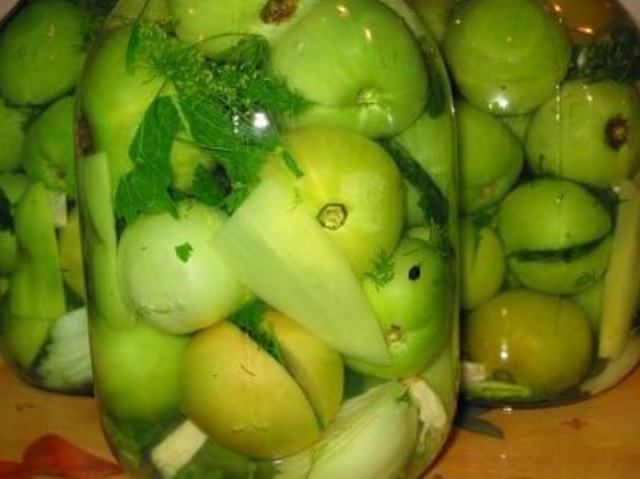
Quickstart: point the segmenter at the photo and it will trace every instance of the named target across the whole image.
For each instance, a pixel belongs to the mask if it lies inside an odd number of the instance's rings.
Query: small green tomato
[[[347,365],[358,372],[383,378],[392,379],[409,377],[417,374],[426,368],[440,352],[446,339],[448,311],[447,270],[446,263],[440,252],[430,247],[423,241],[412,238],[406,238],[401,241],[388,266],[388,275],[368,276],[363,283],[363,288],[373,308],[386,340],[392,364],[385,366],[380,366],[353,359],[347,359]]]
[[[227,268],[214,246],[214,241],[226,218],[222,212],[195,202],[188,201],[179,205],[177,218],[168,213],[143,216],[126,229],[121,238],[118,251],[118,267],[123,296],[137,314],[165,332],[175,334],[189,333],[216,323],[235,311],[246,297],[246,291]]]
[[[568,70],[572,49],[568,35],[561,24],[546,11],[541,3],[535,0],[477,0],[463,3],[455,10],[444,39],[444,54],[456,84],[465,98],[479,108],[497,114],[521,114],[530,112],[553,95],[556,87]]]
[[[95,386],[105,411],[120,420],[143,421],[158,421],[179,415],[180,360],[188,343],[188,338],[184,337],[164,334],[154,327],[139,321],[132,328],[118,329],[110,327],[100,318],[91,329],[91,343],[95,359],[93,364]]]
[[[459,101],[456,106],[457,110],[458,140],[460,171],[460,207],[463,212],[469,214],[496,203],[504,196],[517,180],[524,163],[524,152],[517,139],[502,122],[493,116],[478,109],[463,101]]]

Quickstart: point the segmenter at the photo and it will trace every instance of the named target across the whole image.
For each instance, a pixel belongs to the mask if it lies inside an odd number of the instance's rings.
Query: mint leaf
[[[114,205],[116,216],[130,224],[142,214],[163,212],[168,211],[175,215],[176,211],[175,204],[169,193],[169,189],[172,178],[172,171],[170,163],[170,155],[174,139],[180,128],[180,118],[171,97],[157,97],[148,108],[130,147],[129,156],[135,167],[121,179],[117,188]]]
[[[175,247],[176,254],[181,261],[185,263],[187,263],[193,251],[193,247],[187,242]]]
[[[203,165],[198,165],[194,173],[193,182],[191,189],[191,194],[199,201],[209,206],[218,207],[222,205],[226,196],[229,194],[229,187],[225,172],[220,168],[215,168],[211,171]]]
[[[205,58],[195,46],[184,44],[169,35],[160,24],[138,22],[129,44],[130,59],[136,66],[163,78],[176,89],[176,99],[187,138],[197,146],[208,151],[224,171],[224,175],[217,175],[225,180],[213,179],[200,169],[195,171],[193,196],[232,212],[240,205],[260,179],[260,172],[265,161],[282,145],[274,118],[295,114],[305,108],[308,102],[289,90],[283,81],[272,74],[268,69],[269,47],[267,40],[257,35],[247,35],[235,46],[215,61]],[[296,176],[302,173],[292,157],[285,154],[282,158]],[[224,199],[218,198],[224,192]]]

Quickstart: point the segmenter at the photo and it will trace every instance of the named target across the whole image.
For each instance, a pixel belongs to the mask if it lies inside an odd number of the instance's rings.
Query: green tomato
[[[76,195],[76,185],[74,155],[74,135],[73,131],[75,102],[73,97],[65,97],[47,108],[33,123],[28,129],[25,139],[23,159],[24,168],[30,178],[34,181],[41,181],[50,189],[62,191],[73,199]]]
[[[501,206],[498,217],[499,231],[506,250],[510,269],[522,284],[539,291],[555,294],[574,294],[589,287],[603,275],[607,267],[611,249],[611,237],[612,220],[606,209],[595,196],[583,187],[570,181],[551,179],[540,179],[523,184],[508,194]]]
[[[222,320],[236,310],[246,297],[246,291],[227,267],[214,246],[215,238],[227,218],[222,212],[196,202],[189,201],[179,204],[177,217],[165,213],[143,216],[126,228],[122,235],[118,250],[118,266],[122,296],[140,317],[167,333],[176,334],[188,333],[204,328]]]
[[[20,166],[22,149],[24,134],[23,128],[28,116],[25,110],[9,107],[4,100],[0,97],[0,130],[2,133],[0,136],[0,172],[9,172],[17,170]]]
[[[132,328],[118,329],[112,328],[101,319],[93,322],[91,330],[91,345],[93,353],[94,381],[98,397],[106,412],[121,420],[142,421],[158,421],[179,415],[180,362],[189,338],[164,334],[152,326],[139,321]]]
[[[227,322],[223,322],[196,334],[189,344],[180,366],[181,376],[180,399],[182,411],[216,442],[235,451],[254,457],[267,458],[277,458],[303,450],[318,439],[320,430],[314,411],[304,392],[285,368],[237,327]]]
[[[440,352],[447,337],[449,310],[447,302],[449,297],[447,287],[448,274],[445,260],[440,253],[421,240],[410,238],[402,240],[391,259],[392,279],[384,284],[379,278],[367,276],[363,284],[363,289],[373,308],[386,340],[391,360],[389,366],[381,366],[354,359],[347,359],[347,365],[358,372],[387,379],[406,378],[417,374],[425,369]]]
[[[501,205],[498,216],[498,226],[507,254],[519,251],[548,251],[561,250],[583,245],[603,237],[611,231],[612,220],[608,212],[598,199],[582,186],[566,180],[546,179],[539,179],[522,184],[508,194]]]
[[[67,1],[59,0],[29,2],[9,23],[0,35],[0,95],[15,104],[43,104],[59,96],[72,89],[78,78],[86,55],[83,45],[89,18],[88,13]]]
[[[424,109],[428,95],[429,76],[421,48],[404,21],[382,2],[366,0],[318,1],[283,33],[272,40],[271,66],[274,73],[282,77],[290,88],[311,102],[311,106],[289,120],[296,126],[318,124],[334,124],[355,129],[370,137],[387,137],[396,134],[411,125]]]
[[[444,40],[444,53],[456,84],[466,99],[483,110],[499,114],[521,114],[530,112],[553,95],[556,87],[568,70],[572,50],[570,41],[562,25],[545,10],[539,1],[533,0],[477,0],[463,3],[455,12]]]
[[[589,321],[581,308],[571,301],[557,297],[544,295],[523,289],[515,289],[501,294],[472,312],[463,324],[463,335],[464,347],[470,361],[484,365],[489,375],[503,377],[506,373],[516,384],[530,388],[535,396],[553,396],[579,384],[584,379],[591,365],[593,349],[592,334]]]
[[[599,187],[612,186],[618,181],[631,176],[640,167],[640,95],[631,85],[610,81],[592,83],[574,81],[563,84],[558,96],[550,99],[536,113],[531,122],[526,141],[527,159],[534,171],[540,174],[556,176]]]
[[[460,181],[460,208],[465,213],[473,213],[500,200],[515,183],[522,169],[524,162],[524,154],[522,148],[516,138],[499,120],[488,114],[477,109],[465,102],[457,102],[457,116]]]
[[[284,143],[304,174],[297,179],[286,169],[284,174],[293,181],[303,204],[330,236],[347,258],[357,274],[361,274],[369,268],[376,255],[381,251],[393,251],[399,239],[404,222],[405,203],[405,192],[402,178],[392,159],[379,145],[358,133],[342,128],[326,126],[304,128],[292,131],[283,136]],[[276,163],[280,171],[286,167],[281,163]],[[265,175],[274,174],[266,170]]]
[[[460,221],[460,238],[461,304],[464,309],[472,309],[487,301],[499,291],[504,281],[506,272],[506,263],[502,244],[495,231],[489,225],[481,226],[475,225],[472,219],[467,218]]]

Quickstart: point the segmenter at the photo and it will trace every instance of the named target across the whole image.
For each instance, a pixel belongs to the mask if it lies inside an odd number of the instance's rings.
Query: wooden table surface
[[[631,375],[616,388],[587,401],[572,405],[540,410],[491,411],[481,417],[503,429],[505,439],[499,439],[455,428],[448,446],[424,479],[640,479],[640,368]],[[0,364],[0,459],[18,461],[24,448],[33,440],[46,433],[55,433],[86,450],[106,459],[113,459],[98,427],[96,407],[91,398],[65,396],[42,392],[26,386],[13,376],[5,365]]]

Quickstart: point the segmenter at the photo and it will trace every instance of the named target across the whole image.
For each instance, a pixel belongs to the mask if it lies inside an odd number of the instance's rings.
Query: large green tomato
[[[612,226],[612,220],[607,210],[593,194],[578,184],[566,180],[538,179],[521,185],[507,195],[501,206],[498,217],[499,231],[508,257],[511,270],[524,285],[542,292],[561,294],[574,294],[589,287],[603,275],[608,264],[611,247],[610,233]]]
[[[120,329],[112,328],[101,319],[94,322],[91,332],[91,343],[94,355],[94,383],[104,409],[118,419],[137,421],[155,421],[177,416],[179,411],[180,362],[189,338],[165,334],[153,327],[141,321],[130,328]]]
[[[277,458],[297,452],[311,445],[320,435],[320,423],[325,424],[334,418],[341,400],[343,380],[343,365],[338,354],[285,316],[270,312],[266,318],[266,328],[280,345],[283,356],[281,363],[235,325],[224,321],[196,334],[187,349],[181,364],[181,406],[186,415],[219,444],[252,457]]]
[[[403,130],[414,122],[423,110],[428,96],[428,73],[421,48],[404,21],[382,2],[366,0],[319,1],[283,34],[273,39],[271,65],[274,72],[284,78],[288,86],[311,102],[311,106],[291,121],[298,126],[323,123],[334,124],[353,128],[371,137],[388,137]]]
[[[640,96],[633,86],[612,81],[592,83],[574,81],[563,84],[557,98],[551,98],[534,115],[529,128],[526,140],[527,159],[532,168],[539,174],[556,176],[599,187],[608,187],[623,179],[631,176],[640,167]]]
[[[568,69],[572,50],[569,38],[562,25],[535,0],[478,0],[463,3],[454,14],[444,40],[444,54],[458,88],[466,99],[479,108],[497,114],[520,114],[530,112],[553,95],[557,84],[565,75]]]
[[[446,263],[440,252],[430,247],[424,241],[412,238],[404,238],[391,258],[392,279],[386,283],[378,277],[367,277],[363,284],[363,288],[373,308],[379,323],[384,333],[391,360],[390,366],[381,366],[354,359],[347,359],[347,365],[358,372],[387,379],[406,378],[420,373],[431,363],[441,350],[447,337],[448,311],[448,277]]]
[[[523,289],[516,289],[503,293],[472,312],[463,324],[463,335],[464,347],[470,361],[484,365],[489,375],[500,377],[508,376],[517,384],[531,389],[534,395],[555,395],[579,384],[590,368],[593,349],[592,333],[589,321],[579,306],[569,300],[537,293]]]
[[[405,203],[405,191],[402,178],[392,159],[379,145],[358,133],[342,128],[325,126],[304,128],[292,131],[284,135],[284,143],[304,174],[297,179],[287,170],[284,174],[294,182],[303,204],[335,242],[346,256],[356,273],[360,274],[369,269],[375,257],[380,251],[391,252],[395,249],[404,223]],[[276,163],[278,170],[286,167],[281,163]],[[274,173],[267,168],[265,175]]]
[[[246,291],[227,267],[214,245],[219,230],[223,227],[226,217],[222,212],[193,201],[187,201],[179,204],[177,217],[164,213],[143,216],[125,229],[122,235],[118,250],[118,268],[123,297],[139,316],[165,332],[173,334],[185,334],[204,328],[224,319],[238,308],[246,297]]]
[[[78,78],[86,55],[84,47],[85,35],[89,20],[89,16],[85,11],[69,2],[60,0],[30,2],[10,21],[0,36],[0,95],[13,103],[20,104],[43,104],[71,90]]]

